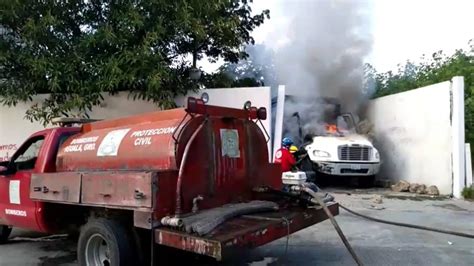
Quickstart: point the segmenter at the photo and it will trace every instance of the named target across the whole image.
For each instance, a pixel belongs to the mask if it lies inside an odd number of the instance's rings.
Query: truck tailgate
[[[283,209],[277,212],[270,212],[253,215],[247,215],[231,219],[219,226],[210,233],[202,237],[184,232],[163,227],[155,230],[155,243],[212,257],[218,260],[222,260],[227,254],[239,249],[257,247],[286,236],[290,234],[325,220],[328,218],[321,207],[318,206],[310,209],[298,208],[293,208]],[[339,207],[337,203],[329,203],[328,207],[333,215],[339,214]]]

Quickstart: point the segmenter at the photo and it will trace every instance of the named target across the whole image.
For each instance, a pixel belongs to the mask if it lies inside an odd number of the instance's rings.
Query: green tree
[[[51,118],[76,111],[85,112],[101,102],[103,93],[113,94],[122,91],[130,91],[132,97],[156,102],[162,108],[172,107],[174,97],[196,87],[196,82],[189,79],[189,72],[204,55],[212,61],[222,57],[226,62],[235,63],[248,56],[240,47],[255,43],[250,33],[269,17],[269,10],[253,16],[250,7],[252,0],[155,0],[109,1],[105,0],[39,1],[11,0],[1,2],[0,29],[1,33],[0,54],[0,103],[10,106],[22,102],[30,101],[34,95],[46,93],[51,95],[42,104],[33,106],[27,112],[27,118],[47,123]]]
[[[408,61],[405,65],[400,65],[398,71],[394,72],[390,71],[385,73],[375,73],[371,72],[372,81],[375,86],[375,98],[421,87],[450,80],[453,76],[463,76],[465,88],[465,119],[466,141],[474,145],[474,40],[469,41],[469,48],[465,50],[457,50],[454,54],[449,56],[440,51],[433,53],[430,58],[422,57],[421,63],[416,64]]]

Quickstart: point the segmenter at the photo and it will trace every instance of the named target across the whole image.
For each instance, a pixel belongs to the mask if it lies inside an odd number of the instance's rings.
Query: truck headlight
[[[375,159],[379,160],[380,158],[379,152],[377,151],[375,151]]]
[[[330,157],[330,154],[327,152],[318,150],[314,150],[313,153],[314,156],[317,157]]]

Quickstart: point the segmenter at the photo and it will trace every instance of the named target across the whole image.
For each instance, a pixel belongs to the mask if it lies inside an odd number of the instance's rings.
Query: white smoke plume
[[[271,38],[263,43],[270,44],[276,40],[281,40],[275,51],[274,62],[279,83],[286,85],[287,95],[292,95],[297,97],[293,104],[289,102],[285,105],[286,127],[290,129],[289,135],[297,136],[297,126],[288,125],[292,121],[291,115],[296,112],[300,114],[304,133],[317,133],[321,128],[325,110],[323,105],[317,103],[317,99],[321,97],[337,98],[341,103],[343,111],[357,113],[359,107],[367,98],[363,91],[364,69],[364,61],[371,51],[372,43],[371,27],[370,23],[371,3],[363,0],[292,0],[272,2],[287,22],[286,27],[280,27],[270,34]]]

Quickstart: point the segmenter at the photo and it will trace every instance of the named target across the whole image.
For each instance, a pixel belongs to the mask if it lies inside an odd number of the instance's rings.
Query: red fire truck
[[[13,226],[48,233],[79,232],[78,247],[78,260],[80,265],[130,265],[150,259],[154,247],[161,245],[209,256],[220,260],[235,249],[257,247],[327,219],[326,215],[319,206],[307,207],[303,198],[294,193],[282,192],[281,166],[269,163],[267,137],[257,124],[266,118],[266,108],[247,107],[241,110],[207,105],[200,99],[189,98],[187,108],[155,112],[123,118],[84,123],[79,127],[73,126],[74,120],[61,120],[61,127],[47,129],[34,133],[22,144],[10,160],[0,163],[0,242],[6,243]],[[327,205],[334,215],[338,214],[338,203],[332,203]]]

